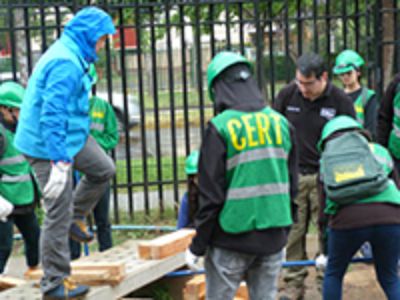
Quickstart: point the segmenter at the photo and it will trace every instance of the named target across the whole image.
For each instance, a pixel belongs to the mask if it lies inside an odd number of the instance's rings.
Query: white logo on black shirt
[[[336,109],[332,108],[321,108],[320,115],[320,116],[325,118],[329,120],[335,117],[336,113]]]
[[[300,107],[294,106],[289,106],[291,105],[287,106],[286,110],[289,112],[300,112]]]

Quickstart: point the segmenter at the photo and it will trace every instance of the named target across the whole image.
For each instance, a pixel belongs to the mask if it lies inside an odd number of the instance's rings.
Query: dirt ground
[[[386,299],[382,290],[377,282],[373,266],[364,264],[356,264],[351,267],[345,276],[343,288],[343,300],[375,300]],[[309,275],[306,281],[306,292],[304,300],[313,300],[322,299],[320,292],[318,290],[315,279],[316,275],[314,268],[309,268]]]
[[[377,282],[373,266],[364,264],[353,264],[349,269],[345,277],[343,292],[343,300],[375,300],[386,299],[382,290]],[[316,283],[316,273],[314,267],[309,267],[309,275],[306,280],[306,292],[304,300],[317,300],[322,299],[321,295],[318,290]],[[26,269],[24,256],[20,255],[18,256],[12,256],[9,261],[9,264],[7,268],[7,273],[10,275],[22,278],[23,273]],[[310,235],[307,240],[309,257],[313,257],[315,250],[315,236]],[[175,282],[171,285],[169,285],[168,291],[173,292],[170,286],[172,286],[177,290],[171,295],[180,295],[184,285],[182,282],[180,285]],[[173,297],[175,300],[179,299],[179,297]]]
[[[386,299],[384,294],[376,279],[376,277],[373,265],[359,263],[357,264],[352,264],[345,275],[343,287],[343,300],[375,300]],[[306,280],[306,292],[304,300],[314,300],[323,299],[318,289],[316,282],[316,272],[314,267],[309,267],[309,274]],[[307,238],[307,253],[310,258],[314,257],[316,250],[316,235],[309,235]],[[281,281],[279,285],[283,285]]]

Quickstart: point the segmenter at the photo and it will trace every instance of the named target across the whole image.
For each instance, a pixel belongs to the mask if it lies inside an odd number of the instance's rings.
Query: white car
[[[119,92],[113,92],[112,95],[112,105],[119,123],[119,127],[121,130],[127,127],[126,126],[130,129],[140,124],[140,109],[137,98],[131,95],[127,94],[128,114],[128,121],[125,120],[125,116],[124,95]],[[111,102],[111,100],[107,92],[96,92],[96,96],[97,96],[107,101]]]

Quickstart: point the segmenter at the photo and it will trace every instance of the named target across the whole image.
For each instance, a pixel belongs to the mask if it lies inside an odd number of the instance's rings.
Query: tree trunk
[[[392,78],[393,67],[394,63],[394,45],[383,45],[382,57],[383,79],[384,87],[386,87]],[[381,18],[382,22],[383,41],[394,41],[394,30],[395,26],[394,21],[394,14],[390,12],[388,13],[382,14]],[[382,9],[386,10],[387,9],[394,9],[393,0],[382,0]]]

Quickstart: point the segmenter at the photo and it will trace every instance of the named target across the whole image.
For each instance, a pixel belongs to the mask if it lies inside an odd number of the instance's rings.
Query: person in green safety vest
[[[341,205],[328,198],[323,187],[323,182],[320,183],[320,191],[321,211],[320,218],[321,230],[325,231],[324,224],[328,223],[328,248],[326,253],[328,257],[323,286],[323,300],[342,299],[342,284],[343,278],[350,261],[362,244],[368,241],[371,245],[374,259],[374,263],[378,280],[388,299],[400,299],[400,282],[397,272],[397,265],[400,255],[400,193],[398,189],[399,182],[397,173],[393,166],[393,161],[387,149],[376,143],[372,143],[369,133],[355,120],[346,116],[340,116],[331,120],[324,126],[321,136],[319,147],[323,153],[337,139],[353,133],[359,134],[363,139],[370,141],[369,148],[380,167],[388,178],[386,188],[371,195],[362,197],[345,205]],[[321,167],[320,172],[321,181],[328,176]],[[322,261],[319,256],[316,261],[317,265]],[[342,162],[340,170],[346,170]]]
[[[187,158],[185,162],[185,172],[188,177],[188,191],[184,195],[181,201],[179,209],[177,225],[177,229],[188,227],[194,227],[194,216],[198,209],[198,196],[199,198],[198,189],[198,169],[199,151],[194,149]]]
[[[199,185],[199,209],[195,216],[196,234],[186,252],[186,262],[191,269],[199,268],[198,261],[201,256],[205,256],[205,269],[207,286],[206,299],[233,299],[237,288],[242,280],[246,281],[251,299],[274,299],[277,291],[277,278],[280,272],[289,230],[293,222],[295,207],[293,200],[297,192],[297,154],[294,134],[294,130],[285,117],[268,106],[252,74],[252,67],[244,56],[229,51],[224,51],[217,54],[210,63],[207,70],[208,91],[218,113],[209,123],[202,140],[198,167]]]
[[[27,272],[36,269],[39,263],[39,242],[40,228],[35,213],[35,206],[39,202],[40,194],[33,172],[28,162],[23,155],[14,147],[13,142],[15,129],[17,125],[19,115],[19,111],[23,98],[25,90],[20,84],[11,81],[0,84],[0,114],[1,118],[0,129],[0,215],[1,219],[0,224],[0,274],[4,272],[7,262],[12,250],[14,227],[15,224],[23,237],[25,249],[26,262],[29,268]],[[6,203],[14,209],[9,210],[7,215],[1,215],[1,210],[2,203]]]
[[[107,154],[116,147],[119,140],[118,125],[116,116],[113,108],[111,104],[105,100],[95,95],[92,95],[89,100],[89,113],[91,122],[90,127],[90,134]],[[110,196],[111,189],[109,181],[108,184],[103,194],[93,210],[94,222],[96,226],[96,233],[99,251],[104,251],[112,247],[112,241],[111,226],[109,218]],[[80,257],[81,253],[81,244],[77,241],[70,239],[71,259],[76,259]],[[94,64],[91,64],[89,68],[89,74],[92,80],[92,84],[95,85],[99,79]],[[78,176],[79,178],[79,172],[77,172]]]
[[[393,158],[397,172],[400,172],[400,73],[395,75],[395,76],[389,84],[386,89],[381,102],[378,113],[377,136],[377,142],[388,149]]]
[[[336,58],[335,65],[333,69],[333,73],[339,76],[344,88],[344,92],[353,100],[357,121],[361,124],[371,133],[373,138],[375,139],[376,133],[378,103],[375,91],[362,85],[361,78],[362,77],[361,68],[365,63],[364,59],[355,51],[350,49],[346,49],[339,54]]]

